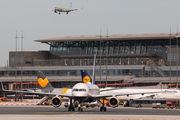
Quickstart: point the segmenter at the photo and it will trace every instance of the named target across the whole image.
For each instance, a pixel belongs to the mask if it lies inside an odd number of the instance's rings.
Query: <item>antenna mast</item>
[[[17,29],[16,31],[16,38],[15,36],[16,40],[16,44],[15,49],[16,49],[15,60],[15,81],[17,84],[17,37],[18,39],[17,34]],[[16,83],[15,86],[15,91],[17,88],[16,87]]]

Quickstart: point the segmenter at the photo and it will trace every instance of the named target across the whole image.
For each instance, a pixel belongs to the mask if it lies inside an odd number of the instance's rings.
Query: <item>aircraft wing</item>
[[[55,93],[41,92],[27,91],[13,90],[6,90],[4,89],[2,81],[1,82],[2,90],[5,92],[18,93],[26,93],[27,95],[27,93],[31,94],[42,95],[55,96],[69,97],[72,97],[72,94],[59,94]]]
[[[115,90],[120,90],[116,88],[110,88],[106,89],[102,88],[104,89],[100,89],[100,92],[108,91]]]
[[[83,6],[82,8],[70,9],[70,11],[75,11],[81,9],[83,9]]]
[[[142,94],[142,95],[147,94],[158,93],[161,91],[156,91],[152,92],[144,92],[132,93],[128,93],[114,94],[107,94],[93,95],[89,95],[92,97],[98,98],[111,97],[122,96],[127,95],[127,96],[131,95]]]
[[[72,9],[69,11],[75,11],[79,9],[77,9]]]

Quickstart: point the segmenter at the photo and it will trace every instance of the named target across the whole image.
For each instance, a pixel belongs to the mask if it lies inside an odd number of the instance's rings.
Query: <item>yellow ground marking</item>
[[[64,88],[61,94],[65,94],[68,90],[68,88]]]
[[[73,115],[71,114],[64,114],[60,115],[35,115],[33,116],[40,117],[53,117],[66,116],[78,116],[78,114]],[[54,113],[54,112],[53,111],[53,113]]]
[[[38,78],[38,82],[40,86],[44,88],[48,83],[49,82],[47,78],[46,78],[43,80],[42,78]]]

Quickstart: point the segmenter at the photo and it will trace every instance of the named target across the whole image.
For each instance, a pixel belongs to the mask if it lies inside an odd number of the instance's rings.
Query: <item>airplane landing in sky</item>
[[[54,13],[58,13],[61,14],[61,12],[66,12],[67,15],[69,12],[78,10],[80,9],[72,9],[72,3],[71,3],[69,8],[60,7],[56,7],[51,11],[54,11]],[[82,9],[82,8],[81,7],[81,9]]]

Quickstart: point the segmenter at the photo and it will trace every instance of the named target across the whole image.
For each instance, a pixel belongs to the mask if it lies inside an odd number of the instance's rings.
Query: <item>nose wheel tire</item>
[[[70,107],[69,106],[68,111],[75,111],[75,108],[74,107]]]
[[[72,111],[75,111],[75,109],[76,108],[72,107]]]
[[[68,111],[71,111],[71,107],[70,108],[69,106]]]

